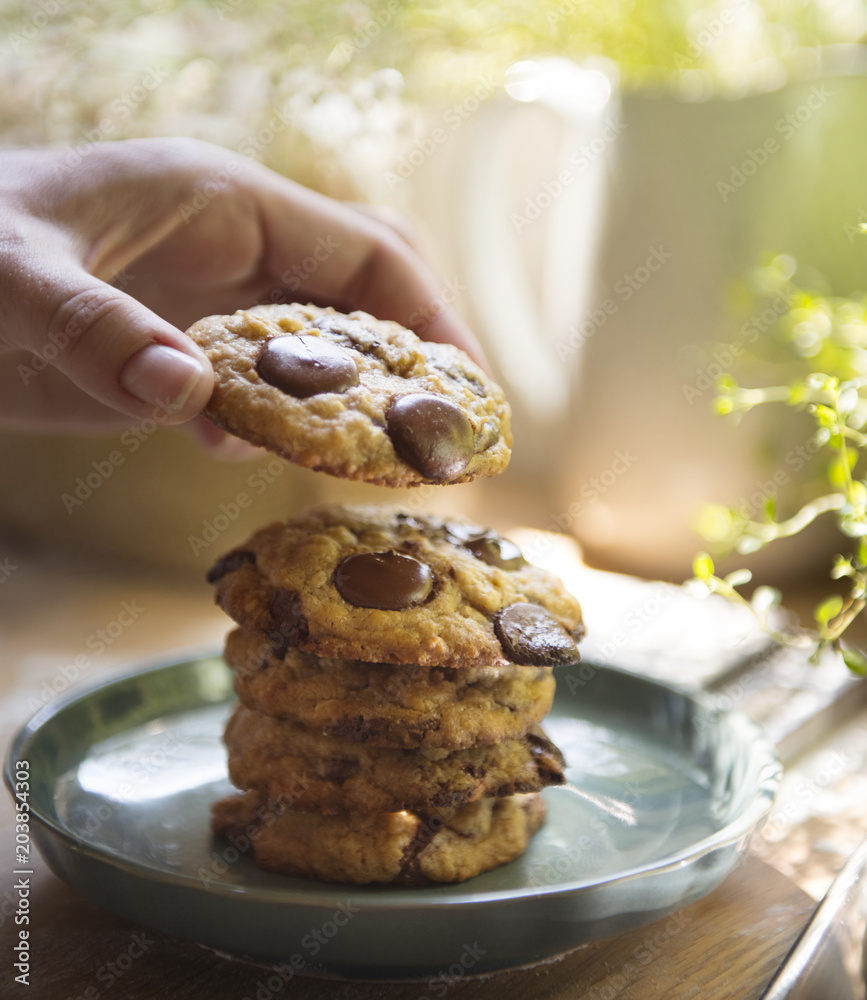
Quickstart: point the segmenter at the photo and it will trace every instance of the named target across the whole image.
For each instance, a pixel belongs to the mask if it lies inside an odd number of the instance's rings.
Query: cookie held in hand
[[[462,351],[453,345],[425,342],[395,322],[378,320],[362,311],[344,315],[329,308],[294,304],[259,306],[227,316],[210,316],[199,321],[186,332],[208,356],[215,373],[215,387],[204,413],[221,428],[297,464],[344,478],[396,487],[464,482],[504,472],[511,454],[510,411],[502,390]]]

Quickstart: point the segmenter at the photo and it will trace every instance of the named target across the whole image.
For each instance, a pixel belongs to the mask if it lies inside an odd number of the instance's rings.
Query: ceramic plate
[[[585,663],[560,670],[557,698],[544,726],[567,757],[569,785],[545,791],[549,818],[521,859],[462,884],[419,889],[330,885],[263,872],[208,830],[210,802],[230,791],[221,733],[233,699],[230,672],[218,655],[144,666],[46,705],[15,737],[6,764],[7,785],[17,760],[30,761],[33,839],[55,874],[105,907],[139,923],[239,957],[311,975],[377,979],[408,979],[483,973],[546,961],[583,943],[659,919],[709,892],[725,877],[770,809],[781,771],[773,750],[756,726],[740,714],[715,708],[713,702],[619,670]]]

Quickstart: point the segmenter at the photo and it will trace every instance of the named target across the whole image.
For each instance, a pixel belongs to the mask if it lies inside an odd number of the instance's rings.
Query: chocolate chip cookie
[[[465,353],[452,345],[425,342],[395,322],[378,320],[362,311],[344,315],[330,308],[293,304],[259,306],[227,316],[213,316],[200,320],[186,332],[207,353],[215,372],[215,388],[204,413],[218,426],[295,463],[340,477],[399,487],[431,483],[459,483],[503,472],[510,458],[510,412],[503,393]]]
[[[394,812],[354,812],[329,816],[285,808],[284,804],[270,802],[256,791],[221,799],[213,806],[212,827],[239,850],[250,852],[258,866],[271,871],[332,882],[425,884],[435,882],[461,882],[519,857],[544,819],[546,805],[539,794],[483,799],[463,806],[424,813],[402,810]]]
[[[385,507],[337,504],[321,506],[283,523],[275,523],[255,533],[248,542],[219,559],[207,576],[216,586],[216,601],[242,627],[266,638],[277,648],[294,647],[317,656],[376,662],[460,667],[505,665],[554,666],[575,662],[579,658],[576,643],[583,633],[580,606],[555,576],[526,562],[515,545],[486,528],[460,519],[444,519]]]
[[[381,748],[317,733],[296,722],[273,718],[240,705],[229,719],[225,732],[230,778],[237,788],[262,792],[269,800],[282,799],[295,810],[319,812],[421,810],[462,804],[486,797],[497,797],[537,791],[565,782],[563,757],[538,726],[517,739],[454,751]]]
[[[381,747],[459,749],[517,738],[550,711],[555,688],[552,668],[509,665],[459,668],[385,664],[317,657],[292,647],[276,651],[268,640],[242,629],[234,629],[227,637],[223,656],[235,672],[235,692],[246,706],[273,716],[295,720],[325,734]]]

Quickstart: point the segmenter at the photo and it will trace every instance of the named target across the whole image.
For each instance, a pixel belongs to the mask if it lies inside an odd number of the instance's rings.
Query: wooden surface
[[[273,971],[222,958],[193,944],[143,929],[107,913],[53,877],[40,861],[31,899],[34,930],[30,987],[20,986],[11,978],[8,958],[12,935],[8,920],[1,930],[4,967],[0,973],[0,997],[39,1000],[195,1000],[269,1000],[273,996],[286,996],[296,1000],[418,1000],[448,995],[453,1000],[529,1000],[533,998],[617,1000],[757,1000],[815,906],[814,901],[767,864],[751,856],[712,895],[657,923],[580,948],[561,959],[538,968],[478,978],[388,984],[338,982],[296,978],[278,990],[267,987]],[[2,857],[5,872],[11,869],[11,850]],[[8,818],[3,818],[3,841],[8,842]]]
[[[453,983],[383,984],[339,983],[297,979],[279,990],[269,989],[267,970],[224,959],[192,944],[144,931],[101,910],[56,879],[37,858],[30,899],[32,946],[30,987],[15,984],[11,948],[18,931],[9,916],[14,898],[13,815],[6,791],[0,794],[0,997],[39,1000],[245,1000],[269,1000],[274,997],[380,1000],[452,998],[587,998],[591,1000],[685,1000],[694,996],[709,1000],[758,998],[816,903],[767,863],[752,857],[709,897],[663,922],[585,947],[556,962],[536,969]],[[229,624],[212,603],[209,589],[198,582],[159,579],[122,569],[68,562],[45,553],[10,551],[13,567],[0,592],[0,722],[7,737],[32,714],[32,700],[57,682],[79,655],[85,657],[73,684],[90,682],[110,668],[193,644],[219,644]],[[124,603],[139,609],[120,632],[111,627]],[[109,630],[111,643],[93,639]]]

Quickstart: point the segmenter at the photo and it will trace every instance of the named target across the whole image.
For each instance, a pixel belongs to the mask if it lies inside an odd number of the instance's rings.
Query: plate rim
[[[353,894],[365,909],[414,909],[491,904],[542,897],[551,898],[596,890],[685,867],[718,849],[729,847],[756,833],[772,809],[784,771],[773,744],[758,724],[741,711],[719,705],[713,694],[658,680],[616,665],[582,661],[597,669],[625,677],[674,694],[740,726],[749,736],[752,751],[764,754],[751,799],[735,818],[713,833],[664,858],[600,877],[582,878],[552,884],[439,895],[429,890],[436,887],[412,888],[377,887],[376,893],[365,893],[366,886],[333,883],[334,887]],[[294,880],[291,887],[248,886],[216,881],[203,885],[202,880],[187,872],[172,873],[114,854],[75,837],[67,828],[39,811],[30,810],[30,815],[77,853],[124,871],[128,875],[230,897],[243,896],[252,903],[331,906],[331,900],[301,887]],[[223,661],[222,647],[198,644],[126,664],[60,694],[41,707],[15,732],[8,746],[3,769],[4,782],[14,800],[12,768],[22,749],[52,717],[103,689],[143,675],[211,659]]]

